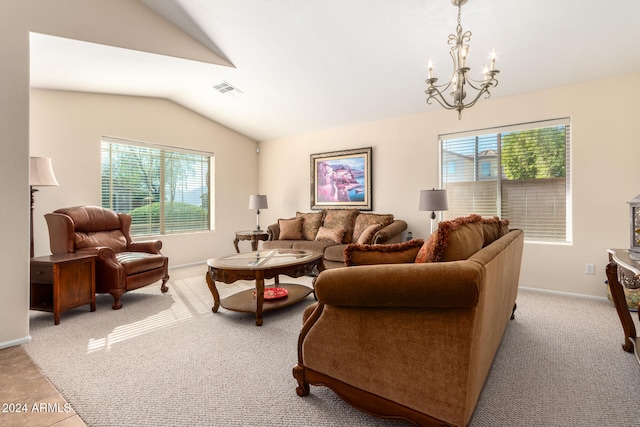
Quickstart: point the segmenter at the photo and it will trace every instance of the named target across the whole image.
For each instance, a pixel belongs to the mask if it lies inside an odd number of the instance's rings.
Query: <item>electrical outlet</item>
[[[587,274],[591,275],[595,274],[595,265],[592,263],[587,263],[585,269],[585,274]]]

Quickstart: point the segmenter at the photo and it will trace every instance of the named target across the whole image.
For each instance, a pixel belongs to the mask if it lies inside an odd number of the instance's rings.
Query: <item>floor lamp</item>
[[[31,204],[30,231],[30,256],[34,258],[34,239],[33,222],[34,200],[34,193],[39,190],[33,187],[48,186],[57,186],[59,185],[55,177],[50,158],[38,157],[30,157],[30,182]]]
[[[256,223],[257,221],[257,226],[254,232],[260,232],[262,231],[260,227],[259,221],[260,209],[268,209],[267,195],[250,195],[249,204],[249,209],[256,209],[257,218]]]
[[[435,212],[438,211],[448,210],[447,194],[445,189],[433,189],[429,190],[421,190],[419,208],[420,211],[432,211],[431,216],[431,233],[433,233],[436,216]]]

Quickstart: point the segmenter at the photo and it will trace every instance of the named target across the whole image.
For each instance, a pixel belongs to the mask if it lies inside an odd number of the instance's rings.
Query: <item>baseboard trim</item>
[[[572,297],[595,300],[604,301],[610,302],[606,297],[602,297],[582,294],[561,291],[557,291],[537,288],[525,287],[519,287],[519,289],[534,292],[550,294],[565,296]]]
[[[178,269],[188,267],[192,267],[200,265],[206,265],[206,261],[200,261],[192,263],[177,265],[173,265],[175,266],[170,265],[169,267],[169,271],[171,271],[173,269]]]
[[[32,337],[29,334],[28,336],[17,339],[8,341],[0,342],[0,349],[26,344],[32,341]]]

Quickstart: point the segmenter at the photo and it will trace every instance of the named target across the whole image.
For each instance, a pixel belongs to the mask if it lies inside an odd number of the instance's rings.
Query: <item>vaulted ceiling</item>
[[[456,28],[457,10],[448,0],[139,0],[150,8],[224,59],[218,65],[39,34],[31,37],[31,87],[167,98],[256,140],[262,141],[351,124],[413,114],[440,108],[425,102],[427,59],[432,58],[435,76],[444,81],[452,71],[446,39]],[[499,84],[492,92],[492,99],[586,81],[640,72],[640,24],[640,1],[574,0],[470,0],[462,9],[462,28],[472,32],[468,64],[478,79],[492,49],[496,49]],[[213,87],[222,83],[236,88],[225,94]],[[620,102],[624,102],[624,87],[611,87],[620,92]]]

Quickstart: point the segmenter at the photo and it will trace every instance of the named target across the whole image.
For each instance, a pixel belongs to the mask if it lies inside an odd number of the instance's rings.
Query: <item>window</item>
[[[212,229],[213,222],[211,189],[212,183],[213,155],[209,153],[196,152],[150,144],[103,137],[101,147],[102,191],[102,206],[120,213],[129,213],[132,217],[131,235],[136,236],[147,235],[172,234]]]
[[[510,227],[524,229],[526,240],[545,242],[570,242],[570,130],[569,119],[561,119],[469,133],[439,136],[441,187],[447,189],[449,210],[443,212],[444,218],[448,219],[475,213],[485,216],[499,216],[510,220]]]

